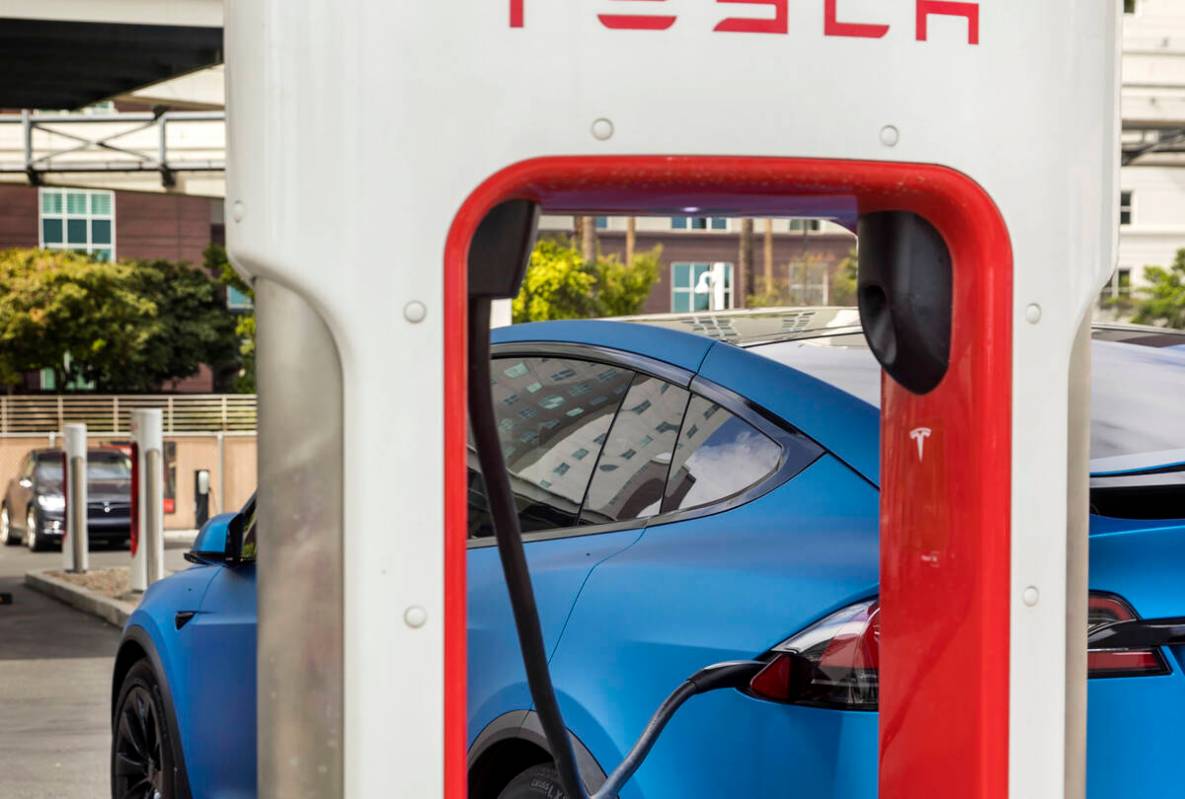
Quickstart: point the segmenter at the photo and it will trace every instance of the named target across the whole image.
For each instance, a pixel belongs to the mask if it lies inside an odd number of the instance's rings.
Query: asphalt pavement
[[[22,579],[27,570],[61,568],[61,552],[31,553],[24,547],[0,546],[0,592],[12,592],[15,603],[0,607],[0,799],[108,799],[111,790],[108,782],[110,678],[119,632],[115,627],[26,588]],[[90,552],[91,568],[129,564],[129,552],[97,550]],[[186,566],[181,556],[187,545],[173,542],[166,549],[166,568],[176,570]]]

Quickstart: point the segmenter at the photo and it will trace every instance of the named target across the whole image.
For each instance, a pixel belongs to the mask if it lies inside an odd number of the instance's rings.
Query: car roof
[[[719,383],[798,426],[874,483],[879,482],[879,429],[880,369],[866,346],[856,309],[837,307],[811,308],[790,307],[747,311],[644,315],[606,320],[583,320],[535,323],[496,329],[492,335],[495,342],[562,342],[615,349],[669,363]],[[1185,393],[1185,332],[1156,327],[1116,323],[1092,324],[1093,352],[1092,465],[1105,472],[1118,463],[1133,470],[1164,465],[1152,462],[1177,453],[1185,442],[1185,412],[1177,410],[1180,396]]]

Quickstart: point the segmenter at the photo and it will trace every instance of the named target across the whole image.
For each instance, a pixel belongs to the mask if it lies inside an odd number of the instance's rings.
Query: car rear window
[[[1185,449],[1185,387],[1185,336],[1169,331],[1163,333],[1125,329],[1105,328],[1096,330],[1093,337],[1091,459],[1097,459]],[[878,407],[880,402],[880,369],[860,332],[753,346],[750,351],[797,369]]]

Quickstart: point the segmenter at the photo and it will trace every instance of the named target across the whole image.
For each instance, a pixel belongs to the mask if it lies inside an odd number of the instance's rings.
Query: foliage
[[[234,331],[238,341],[238,351],[240,367],[234,379],[234,391],[241,393],[255,393],[256,317],[253,311],[237,314]],[[217,274],[220,283],[225,287],[232,287],[249,297],[253,303],[255,298],[253,288],[238,274],[230,263],[224,247],[211,243],[204,252],[204,265],[207,271]]]
[[[538,242],[531,258],[521,291],[513,302],[513,318],[516,323],[534,321],[628,315],[640,311],[659,276],[660,248],[636,254],[633,263],[625,264],[615,255],[596,257],[592,263],[587,262],[570,242],[546,237]]]
[[[236,369],[239,359],[234,320],[227,314],[219,287],[207,273],[186,264],[165,261],[105,263],[73,252],[36,250],[0,250],[0,385],[16,385],[24,372],[53,369],[56,387],[91,383],[99,391],[141,391],[157,389],[162,383],[189,377],[205,362],[216,370]]]
[[[830,292],[830,304],[836,306],[855,306],[857,302],[857,287],[858,261],[856,248],[852,248],[848,255],[839,265],[833,274]]]
[[[118,385],[128,367],[128,363],[158,331],[157,305],[139,292],[133,265],[99,262],[75,253],[34,250],[0,250],[0,383],[11,385],[18,382],[24,372],[48,368],[53,370],[59,387],[73,381],[92,381],[98,386]]]
[[[152,332],[142,346],[130,356],[118,378],[102,386],[111,390],[149,391],[169,381],[194,374],[204,362],[216,373],[237,367],[238,351],[234,319],[227,313],[221,290],[208,274],[185,263],[158,261],[132,263],[134,283],[138,293],[156,306],[155,322]]]
[[[1143,275],[1147,285],[1138,289],[1131,302],[1133,310],[1133,321],[1137,323],[1163,325],[1174,328],[1185,328],[1185,249],[1179,249],[1176,254],[1173,264],[1170,268],[1151,266],[1145,268]]]
[[[833,306],[852,306],[856,305],[857,281],[857,251],[853,248],[846,257],[833,268],[817,254],[808,255],[804,258],[799,258],[787,265],[787,272],[797,277],[805,271],[817,276],[819,270],[830,270],[830,278],[828,303]],[[746,308],[767,308],[793,306],[809,304],[813,298],[804,297],[803,292],[794,290],[784,280],[780,282],[776,281],[772,290],[751,293],[747,296]]]

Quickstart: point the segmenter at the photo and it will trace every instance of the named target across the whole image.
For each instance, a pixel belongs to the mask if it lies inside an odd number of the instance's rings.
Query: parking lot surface
[[[0,591],[13,593],[14,604],[0,607],[0,705],[5,709],[0,718],[0,796],[4,799],[104,799],[110,796],[108,777],[110,677],[119,630],[24,587],[23,577],[27,570],[61,567],[61,552],[31,553],[26,548],[0,546]],[[129,564],[128,551],[91,551],[92,568]],[[166,568],[182,569],[185,544],[174,543],[166,550]]]

